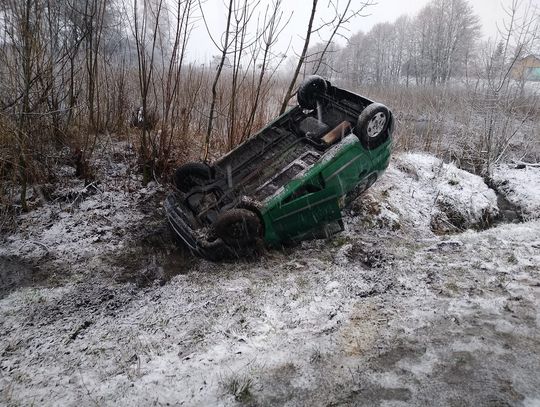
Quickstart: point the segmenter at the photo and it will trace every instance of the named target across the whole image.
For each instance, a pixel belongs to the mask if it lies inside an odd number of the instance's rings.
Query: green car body
[[[176,236],[194,252],[204,257],[215,260],[227,257],[238,257],[252,252],[261,240],[270,246],[278,246],[285,242],[323,235],[332,227],[342,229],[342,209],[373,184],[389,164],[394,126],[393,115],[386,107],[361,96],[334,86],[322,78],[314,76],[309,78],[300,86],[297,97],[300,104],[274,120],[245,142],[210,165],[199,163],[191,163],[180,167],[175,174],[175,191],[168,196],[164,204],[168,220]]]
[[[299,177],[293,179],[278,193],[265,202],[261,211],[264,221],[264,240],[272,245],[278,245],[284,240],[299,240],[321,225],[341,221],[341,212],[345,205],[345,197],[362,183],[371,184],[382,174],[387,167],[390,159],[390,148],[391,140],[373,150],[366,150],[355,135],[351,134],[324,154],[320,160]],[[295,193],[301,189],[315,191],[295,197]],[[314,188],[306,188],[307,184]]]

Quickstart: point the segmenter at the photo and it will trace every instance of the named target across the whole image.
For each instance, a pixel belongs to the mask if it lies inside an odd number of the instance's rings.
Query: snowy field
[[[160,205],[167,187],[153,184],[143,190],[131,172],[128,147],[119,145],[117,159],[99,161],[101,183],[86,187],[72,177],[46,204],[21,217],[16,232],[0,238],[0,337],[0,405],[70,405],[303,406],[540,406],[540,168],[500,165],[490,182],[502,197],[478,177],[422,153],[395,156],[386,174],[347,212],[345,231],[328,239],[304,242],[296,247],[269,251],[258,260],[216,264],[194,258],[172,244]]]

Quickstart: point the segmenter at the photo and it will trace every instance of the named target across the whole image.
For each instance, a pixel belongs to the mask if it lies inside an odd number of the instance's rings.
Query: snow
[[[509,201],[520,208],[524,218],[529,219],[536,219],[540,217],[540,167],[525,166],[525,168],[516,169],[516,165],[502,164],[494,168],[492,176],[492,181],[497,189],[501,191]]]
[[[362,204],[369,206],[361,211],[361,216],[376,214],[369,217],[378,224],[394,228],[408,228],[420,234],[428,235],[432,232],[454,232],[481,227],[490,220],[498,216],[497,198],[495,192],[487,186],[482,178],[457,168],[455,165],[446,163],[430,155],[417,153],[408,153],[397,156],[379,183],[380,187]]]
[[[83,267],[79,267],[80,262],[86,259],[92,260],[95,256],[103,256],[122,249],[126,243],[125,230],[141,223],[145,215],[133,208],[147,200],[164,188],[152,183],[142,189],[139,177],[127,175],[132,171],[126,162],[112,162],[100,159],[99,154],[94,163],[98,172],[97,176],[100,180],[87,185],[81,180],[69,178],[54,193],[51,201],[19,217],[16,232],[8,236],[0,248],[0,256],[18,256],[36,262],[46,257],[71,264],[71,271],[85,271]],[[66,165],[58,169],[59,175],[72,173]],[[130,151],[130,146],[120,142],[117,147]],[[128,189],[125,184],[119,184],[118,178],[127,179]],[[130,193],[132,187],[139,189]]]
[[[432,405],[435,399],[439,405],[534,405],[540,399],[539,310],[540,220],[531,218],[519,223],[505,223],[480,231],[484,215],[497,216],[496,194],[480,178],[425,154],[403,154],[396,156],[387,171],[368,192],[357,200],[345,220],[346,231],[325,240],[306,241],[294,248],[268,251],[259,260],[217,264],[194,258],[174,248],[164,227],[160,204],[165,188],[154,183],[143,189],[137,176],[132,178],[128,189],[111,174],[129,174],[131,161],[101,162],[101,181],[94,190],[71,178],[57,197],[21,217],[14,233],[1,239],[0,261],[16,261],[21,273],[37,265],[49,278],[27,282],[0,296],[0,389],[0,404],[15,405],[243,405]],[[530,192],[540,177],[521,170],[500,175],[502,181]],[[463,214],[458,226],[444,233],[433,222],[453,211]],[[534,201],[528,195],[507,191],[522,208]]]

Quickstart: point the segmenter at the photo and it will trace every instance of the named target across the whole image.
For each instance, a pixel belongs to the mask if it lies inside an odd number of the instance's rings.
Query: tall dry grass
[[[460,166],[481,174],[487,173],[492,165],[503,160],[539,161],[540,110],[536,90],[510,87],[505,94],[492,95],[480,82],[468,87],[458,83],[442,87],[411,87],[399,86],[352,88],[338,81],[336,85],[343,86],[389,106],[396,116],[395,150],[400,151],[425,151],[455,162]],[[20,154],[24,155],[28,183],[33,184],[54,181],[55,165],[65,164],[77,167],[77,173],[92,183],[91,161],[93,149],[105,139],[128,139],[138,145],[141,130],[131,125],[139,101],[135,80],[138,73],[133,69],[108,67],[106,80],[99,84],[97,95],[100,108],[97,128],[93,129],[88,121],[88,107],[82,102],[69,111],[51,113],[46,103],[36,105],[21,143],[17,129],[16,112],[5,111],[0,117],[0,218],[5,220],[21,209],[20,197]],[[155,179],[165,181],[176,166],[187,161],[198,160],[203,156],[204,136],[208,119],[210,86],[214,72],[208,67],[189,65],[183,70],[180,80],[178,97],[167,122],[163,121],[162,97],[159,86],[154,87],[149,106],[153,118],[149,131],[149,138],[154,154]],[[230,73],[225,70],[219,83],[214,126],[210,143],[210,161],[239,144],[276,117],[287,83],[287,78],[277,75],[267,76],[257,98],[256,79],[253,73],[246,72],[246,79],[238,86],[233,99]],[[80,101],[84,100],[84,94],[80,93]]]
[[[5,214],[20,211],[22,207],[20,200],[22,175],[29,185],[54,181],[55,165],[64,164],[76,167],[76,174],[88,182],[93,182],[92,157],[96,146],[111,138],[131,140],[134,145],[140,145],[141,128],[134,125],[134,117],[139,106],[138,90],[135,85],[137,76],[136,69],[106,67],[106,79],[98,84],[96,96],[95,126],[89,120],[88,107],[85,102],[84,88],[79,89],[78,102],[73,109],[52,112],[46,101],[36,101],[32,107],[32,113],[28,115],[24,132],[19,131],[17,119],[21,113],[16,108],[4,110],[0,118],[0,213]],[[186,65],[179,80],[178,95],[167,121],[163,120],[164,112],[162,89],[157,83],[149,99],[147,117],[148,123],[147,129],[155,180],[166,180],[173,169],[182,162],[201,159],[203,152],[204,136],[208,119],[210,86],[213,74],[213,70],[203,66]],[[247,72],[245,80],[240,83],[235,91],[236,98],[231,99],[232,90],[229,71],[225,70],[219,83],[214,128],[210,141],[211,159],[216,158],[243,141],[275,116],[281,96],[279,78],[268,75],[259,90],[255,89],[256,78],[254,72]],[[24,168],[21,168],[21,156],[24,157]],[[232,120],[231,112],[235,113]]]
[[[442,87],[406,87],[402,86],[382,87],[367,87],[356,91],[390,106],[397,119],[395,145],[397,150],[408,151],[425,151],[436,155],[448,161],[454,161],[458,166],[481,175],[488,175],[495,164],[505,161],[517,161],[536,162],[540,161],[540,94],[535,86],[524,87],[522,83],[511,82],[507,89],[495,94],[481,82],[477,81],[469,84],[457,83]]]

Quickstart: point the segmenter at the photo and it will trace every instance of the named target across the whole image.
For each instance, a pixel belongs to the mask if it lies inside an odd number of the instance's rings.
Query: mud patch
[[[416,360],[423,356],[426,351],[426,347],[419,344],[402,344],[385,351],[370,360],[370,364],[374,370],[383,372],[391,370],[403,359],[411,359]]]
[[[78,322],[77,326],[70,335],[71,341],[76,338],[86,329],[91,325],[93,320],[99,317],[108,316],[114,316],[135,298],[136,290],[133,286],[129,285],[118,286],[114,285],[104,285],[104,281],[96,282],[81,283],[63,295],[37,307],[34,312],[28,315],[28,323],[39,326],[47,326],[59,320],[67,321],[73,319]],[[85,317],[81,322],[81,316]]]
[[[39,268],[26,263],[14,257],[8,256],[0,256],[0,299],[3,298],[11,292],[21,287],[25,287],[40,283],[46,279],[46,275]]]
[[[396,388],[378,386],[371,384],[366,384],[364,382],[362,387],[351,391],[348,395],[340,397],[335,401],[326,405],[331,406],[375,406],[386,405],[386,402],[407,402],[411,400],[412,393],[409,388],[401,387],[394,387]],[[399,403],[398,405],[407,405],[405,404]]]
[[[485,230],[491,226],[498,215],[490,208],[483,208],[480,218],[472,222],[470,214],[464,213],[462,209],[455,207],[451,202],[443,201],[436,201],[438,211],[431,216],[430,225],[431,229],[435,234],[442,235],[462,232],[470,228],[477,230]]]
[[[175,243],[172,234],[166,224],[162,222],[144,227],[137,231],[129,249],[113,257],[109,261],[116,271],[113,275],[115,281],[121,283],[133,283],[140,288],[150,286],[156,283],[162,285],[169,281],[174,276],[187,273],[198,260],[190,253],[188,249]]]
[[[360,392],[361,397],[373,401],[406,401],[410,400],[411,396],[411,391],[407,388],[390,388],[380,387],[378,388],[371,388]]]
[[[494,190],[497,196],[497,202],[499,209],[499,216],[494,219],[492,226],[497,226],[501,224],[512,223],[520,223],[524,221],[522,212],[521,208],[517,205],[509,201],[499,188],[496,188],[492,182],[490,187]]]
[[[501,213],[499,217],[496,221],[499,223],[518,223],[523,222],[523,218],[521,210],[518,206],[512,203],[502,194],[496,191],[498,204]]]
[[[346,354],[353,356],[362,356],[368,354],[378,341],[380,328],[387,322],[381,316],[378,311],[378,307],[372,304],[366,303],[359,301],[355,306],[350,315],[348,321],[342,325],[340,330],[342,347]]]
[[[448,359],[436,367],[433,377],[434,382],[441,381],[447,385],[447,391],[440,395],[451,405],[482,405],[495,407],[499,407],[516,405],[516,402],[523,399],[523,396],[515,390],[510,380],[499,377],[500,372],[485,367],[485,358],[480,355],[465,351],[457,351],[449,354]]]
[[[494,167],[491,175],[486,182],[495,190],[499,192],[506,199],[510,202],[510,209],[513,213],[514,208],[518,209],[519,216],[525,220],[530,220],[538,218],[540,211],[540,167],[521,165],[500,164]]]
[[[393,256],[392,256],[376,248],[368,247],[363,243],[359,242],[354,242],[354,243],[345,245],[338,253],[337,260],[342,262],[346,259],[348,262],[359,263],[368,268],[380,268],[393,265]],[[342,259],[343,255],[345,259]]]

